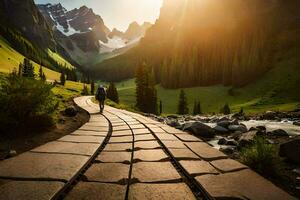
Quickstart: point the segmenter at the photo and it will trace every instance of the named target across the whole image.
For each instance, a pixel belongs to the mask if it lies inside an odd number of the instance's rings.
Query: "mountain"
[[[157,81],[167,88],[172,88],[213,85],[218,84],[237,86],[242,86],[254,81],[273,68],[283,54],[295,45],[294,41],[300,29],[299,21],[300,15],[297,9],[300,5],[300,0],[230,0],[226,1],[218,0],[164,0],[159,19],[146,33],[146,35],[137,46],[124,54],[105,61],[95,66],[93,74],[97,74],[100,79],[117,81],[134,76],[136,66],[145,63],[155,71]]]
[[[112,31],[106,26],[102,18],[94,13],[93,10],[84,6],[68,11],[60,4],[46,4],[44,5],[38,5],[39,9],[52,28],[58,41],[68,52],[72,57],[75,60],[81,64],[87,66],[102,61],[108,57],[112,57],[124,52],[124,49],[130,49],[133,43],[137,43],[142,36],[144,36],[146,30],[152,24],[146,23],[141,26],[136,23],[129,27],[129,29],[124,33],[115,29]]]
[[[67,51],[56,41],[55,34],[50,26],[38,9],[32,0],[24,0],[20,1],[12,0],[2,0],[0,3],[0,31],[1,35],[11,46],[13,48],[24,56],[39,64],[56,71],[61,71],[64,65],[72,66],[78,66],[78,64],[72,60]]]

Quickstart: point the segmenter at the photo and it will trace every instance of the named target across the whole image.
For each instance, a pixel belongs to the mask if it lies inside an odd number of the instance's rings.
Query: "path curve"
[[[170,127],[138,114],[106,106],[103,114],[99,113],[98,106],[91,101],[91,97],[79,97],[74,100],[76,104],[90,113],[90,121],[71,134],[10,159],[0,162],[0,199],[99,199],[126,199],[203,199],[224,198],[247,199],[295,199],[288,194],[240,163],[230,159],[224,154],[192,135]]]

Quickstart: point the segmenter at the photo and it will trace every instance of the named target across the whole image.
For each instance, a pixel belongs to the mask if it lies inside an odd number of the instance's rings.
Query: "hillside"
[[[229,86],[224,86],[220,85],[200,87],[184,88],[188,99],[190,111],[191,112],[193,108],[193,104],[195,100],[200,100],[203,112],[206,113],[218,113],[220,109],[225,103],[229,103],[230,107],[235,111],[239,111],[242,106],[244,110],[249,113],[253,113],[262,112],[268,110],[274,110],[289,111],[300,108],[300,56],[300,32],[295,32],[293,37],[294,41],[293,47],[283,53],[277,54],[276,57],[277,63],[275,67],[262,76],[257,80],[241,88],[233,88]],[[163,113],[176,113],[179,93],[179,89],[164,89],[161,85],[157,85],[158,95],[158,99],[163,101]],[[120,82],[117,85],[121,103],[134,108],[135,102],[135,86],[134,79]]]
[[[11,47],[11,46],[1,35],[0,38],[0,53],[1,57],[0,62],[0,72],[6,73],[10,73],[11,72],[15,69],[17,69],[19,64],[23,62],[24,58],[24,56]],[[58,82],[60,75],[60,73],[54,71],[46,68],[43,69],[45,70],[43,70],[45,74],[47,79],[52,80],[57,80]],[[35,71],[38,72],[40,65],[32,61],[35,68]]]
[[[113,81],[118,81],[133,77],[136,67],[145,61],[149,67],[155,68],[156,80],[166,88],[172,88],[215,85],[216,84],[242,86],[252,82],[277,65],[276,55],[283,53],[294,45],[295,33],[300,29],[298,8],[300,4],[299,0],[292,0],[286,1],[278,0],[262,1],[258,0],[252,1],[231,0],[226,2],[218,0],[208,1],[198,1],[194,0],[184,1],[177,1],[165,0],[159,18],[154,26],[148,30],[145,37],[137,47],[124,54],[95,66],[94,73],[98,78]]]

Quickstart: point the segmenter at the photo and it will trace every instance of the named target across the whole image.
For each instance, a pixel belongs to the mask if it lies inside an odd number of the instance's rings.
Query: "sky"
[[[111,29],[116,28],[124,32],[128,27],[129,24],[135,21],[141,24],[145,22],[149,22],[154,23],[159,16],[161,6],[163,0],[35,0],[35,3],[40,4],[50,3],[54,4],[56,3],[60,3],[68,10],[81,7],[81,6],[85,5],[88,7],[93,9],[96,14],[100,15],[103,19],[106,25]]]

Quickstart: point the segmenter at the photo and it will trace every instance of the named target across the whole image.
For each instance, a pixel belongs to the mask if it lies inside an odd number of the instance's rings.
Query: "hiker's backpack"
[[[101,88],[98,88],[96,96],[97,101],[98,100],[105,100],[106,96],[106,92],[104,88],[103,87],[99,87]]]

